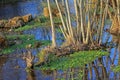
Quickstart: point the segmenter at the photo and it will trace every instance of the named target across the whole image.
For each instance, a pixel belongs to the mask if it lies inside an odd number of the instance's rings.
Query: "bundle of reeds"
[[[120,22],[118,21],[118,17],[116,16],[114,16],[112,21],[111,30],[110,28],[110,33],[117,36],[118,35],[120,34]]]

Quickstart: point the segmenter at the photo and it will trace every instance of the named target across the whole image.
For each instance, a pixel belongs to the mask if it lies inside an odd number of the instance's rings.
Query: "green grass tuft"
[[[50,25],[50,19],[45,17],[42,15],[41,16],[37,16],[34,20],[28,23],[24,26],[20,27],[14,30],[17,31],[22,31],[27,30],[38,27],[46,27],[44,26],[49,27],[50,27],[51,23]],[[61,24],[61,20],[60,17],[53,17],[53,20],[55,24],[55,26],[58,26],[58,24]],[[72,20],[72,21],[75,20],[73,15]],[[65,18],[64,17],[64,19],[65,19]]]
[[[116,72],[120,72],[120,65],[117,66],[113,68],[112,67],[113,72],[118,73]]]
[[[110,53],[102,51],[101,50],[99,51],[85,51],[75,52],[75,53],[68,56],[61,57],[56,59],[53,61],[52,61],[48,64],[46,64],[40,67],[42,70],[50,70],[48,69],[52,70],[56,70],[54,69],[59,70],[65,70],[69,68],[82,67],[84,67],[84,65],[89,63],[93,61],[98,57],[100,57],[104,55],[108,55]]]
[[[35,28],[45,26],[46,25],[47,27],[47,23],[42,23],[33,21],[31,22],[30,23],[25,25],[25,26],[20,27],[14,30],[17,31],[20,32],[18,31],[23,31]]]
[[[21,44],[17,44],[9,46],[5,48],[1,51],[1,54],[8,54],[14,52],[17,48],[17,50],[20,49],[26,48],[27,45],[31,44],[32,45],[31,48],[33,48],[35,43],[38,42],[42,42],[44,46],[45,45],[47,45],[51,42],[49,41],[41,41],[35,40],[34,36],[32,35],[14,35],[10,36],[6,36],[8,40],[13,41],[11,40],[15,41],[13,40],[19,38],[20,42],[21,41],[23,42]]]

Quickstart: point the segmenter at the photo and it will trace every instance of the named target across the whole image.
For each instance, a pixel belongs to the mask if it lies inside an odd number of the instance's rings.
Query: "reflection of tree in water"
[[[87,64],[82,68],[79,67],[75,68],[71,68],[63,71],[61,70],[56,71],[58,70],[53,71],[54,80],[60,79],[71,80],[119,80],[119,78],[120,74],[118,72],[117,74],[112,72],[111,67],[115,66],[114,65],[115,60],[114,57],[112,58],[109,56],[102,56],[104,57],[100,57],[94,61],[88,64]]]
[[[50,28],[43,28],[42,30],[42,34],[41,34],[44,38],[46,40],[50,40],[50,34],[49,36],[50,32]]]
[[[1,76],[2,71],[2,67],[4,64],[8,59],[8,58],[9,57],[0,55],[0,80],[2,80],[2,74]]]
[[[4,63],[8,60],[8,56],[6,56],[2,55],[1,57],[0,55],[0,67],[2,67]]]
[[[32,69],[31,71],[27,72],[27,80],[36,80],[35,76],[36,78],[35,73]]]

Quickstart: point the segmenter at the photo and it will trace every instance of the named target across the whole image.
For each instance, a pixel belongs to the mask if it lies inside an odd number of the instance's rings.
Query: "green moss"
[[[24,40],[25,39],[27,38],[25,37],[30,38],[34,38],[34,36],[32,35],[19,35],[15,34],[13,35],[7,35],[6,38],[9,39],[14,39],[19,38]]]
[[[31,48],[33,48],[35,43],[38,42],[42,42],[44,46],[45,45],[47,45],[51,42],[49,41],[41,41],[35,40],[34,36],[32,35],[13,35],[11,36],[6,36],[8,40],[12,41],[13,40],[14,42],[14,39],[18,39],[18,37],[21,42],[22,40],[22,43],[9,46],[8,47],[3,49],[1,52],[1,54],[6,54],[11,53],[17,49],[17,50],[20,49],[26,48],[27,45],[31,45]]]
[[[28,23],[24,26],[20,27],[14,30],[17,31],[21,31],[28,30],[34,28],[45,26],[47,26],[47,28],[50,24],[50,19],[43,16],[37,16],[37,18],[36,18],[32,21]]]
[[[89,63],[95,60],[96,58],[104,55],[108,55],[110,53],[106,52],[99,50],[101,51],[85,51],[75,52],[75,53],[70,55],[67,57],[63,56],[65,57],[62,57],[58,58],[53,61],[52,61],[48,64],[50,65],[46,64],[42,66],[41,65],[41,69],[45,70],[49,69],[52,70],[56,70],[54,69],[61,70],[59,69],[64,70],[65,70],[69,68],[82,67],[84,67],[84,65]]]
[[[28,30],[34,28],[41,27],[46,25],[47,27],[47,23],[42,23],[33,21],[31,22],[30,23],[25,25],[25,26],[15,29],[15,31],[21,31]]]
[[[117,66],[111,69],[115,72],[115,73],[120,72],[120,65]]]
[[[50,25],[50,19],[45,17],[42,15],[41,16],[37,16],[34,20],[26,24],[25,26],[17,28],[17,29],[14,30],[17,31],[22,31],[27,30],[38,27],[43,27],[47,26],[45,27],[50,27],[51,23]],[[54,17],[53,20],[55,24],[55,26],[59,26],[57,25],[61,23],[61,19],[58,17]],[[72,19],[73,20],[75,20],[73,16]]]
[[[38,54],[37,56],[39,60],[35,65],[38,65],[44,62],[45,64],[49,64],[50,62],[55,60],[56,59],[58,58],[53,54],[50,54],[45,51],[47,50],[42,49]]]

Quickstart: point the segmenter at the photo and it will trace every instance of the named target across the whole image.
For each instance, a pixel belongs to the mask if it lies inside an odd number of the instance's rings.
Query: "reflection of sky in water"
[[[50,28],[35,28],[37,29],[33,29],[26,31],[24,31],[24,34],[33,34],[34,35],[36,40],[50,40],[51,42],[52,39],[51,32]],[[64,36],[60,33],[57,33],[56,31],[56,41],[58,45],[59,45],[64,41],[60,39]]]
[[[108,42],[111,42],[112,40],[112,34],[111,36],[109,32],[103,32],[102,41],[104,43],[105,43],[107,38],[108,38]],[[104,30],[111,28],[110,27],[110,25],[106,25],[104,28]]]
[[[15,16],[24,15],[30,13],[34,16],[38,14],[39,14],[42,9],[40,6],[37,5],[41,3],[37,3],[36,5],[36,1],[34,0],[33,1],[23,2],[17,3],[19,4],[12,5],[8,5],[4,7],[0,8],[0,19],[3,18],[9,18]],[[25,70],[24,71],[25,66],[26,66],[24,61],[20,59],[17,59],[13,60],[8,60],[7,63],[5,63],[4,67],[2,69],[2,75],[0,72],[0,80],[1,78],[1,74],[3,79],[4,77],[4,80],[26,80],[27,76],[27,74]],[[35,28],[37,29],[33,29],[26,31],[23,32],[26,34],[32,34],[34,35],[36,40],[50,40],[52,39],[51,34],[51,33],[50,29],[42,28]],[[106,64],[106,60],[108,59],[107,56],[103,56],[103,62],[104,66],[107,70],[108,73],[110,70],[109,78],[113,78],[115,74],[111,71],[110,67],[112,63],[110,60],[110,58],[112,59],[114,58],[114,54],[115,48],[113,48],[110,50],[110,54],[109,58],[110,57],[108,61],[108,64]],[[36,80],[53,80],[51,76],[48,76],[44,77],[44,75],[40,72],[42,71],[36,70],[35,73],[36,76]],[[110,33],[104,32],[103,31],[103,35],[104,33],[102,41],[104,43],[106,41],[106,37],[109,35],[110,36],[108,40],[108,42],[111,42],[112,38],[112,36],[108,34]],[[62,35],[58,33],[56,34],[57,38],[57,43],[60,44],[62,43],[62,40],[60,39],[62,36]],[[112,62],[116,65],[118,64],[119,54],[119,52],[117,51],[114,62]],[[71,4],[73,4],[73,0],[70,0],[70,12],[73,13],[74,13],[74,6]],[[33,55],[37,55],[35,54],[39,51],[36,49],[32,51]],[[17,65],[21,66],[20,67],[20,69],[15,69],[13,68]],[[95,80],[95,72],[93,68],[93,72],[92,70],[94,77],[93,75],[94,79]],[[105,28],[105,29],[110,27],[108,24]],[[76,23],[72,23],[73,26],[77,24]],[[62,71],[59,71],[59,73],[62,73]],[[97,60],[98,59],[94,60],[97,61]],[[89,74],[88,77],[90,76]],[[97,65],[96,63],[95,65]]]
[[[0,19],[6,19],[11,18],[15,16],[22,16],[28,14],[32,14],[33,16],[33,17],[37,15],[41,12],[42,8],[42,6],[40,6],[40,1],[38,2],[34,0],[31,1],[21,2],[20,2],[13,5],[12,4],[10,5],[6,5],[2,7],[0,7]]]
[[[26,66],[23,60],[18,59],[16,60],[11,60],[6,63],[3,68],[2,71],[4,71],[4,74],[2,74],[4,78],[4,80],[6,80],[10,78],[11,77],[13,77],[9,80],[26,80],[27,74],[23,69]],[[26,31],[23,32],[26,34],[32,34],[34,35],[36,40],[51,40],[51,33],[50,28],[35,28],[37,29],[33,29]],[[107,73],[111,73],[108,76],[110,80],[111,77],[111,79],[115,77],[115,74],[111,71],[111,67],[110,69],[112,63],[111,60],[113,59],[114,55],[115,48],[112,48],[110,51],[110,56],[103,56],[102,58],[103,64],[106,69]],[[39,70],[36,70],[35,72],[36,80],[53,80],[53,76],[52,75],[46,76]],[[116,53],[117,55],[115,56],[115,60],[113,62],[116,66],[118,63],[118,52]],[[103,39],[104,38],[102,41],[105,42],[106,39],[105,39],[107,37],[108,33],[106,32],[105,31],[103,35],[104,35]],[[95,71],[92,67],[93,77],[92,75],[93,79],[94,80],[96,79],[96,77]],[[40,49],[38,50],[39,49],[36,49],[32,50],[33,55],[36,55],[37,53]],[[18,65],[22,68],[17,70],[15,69],[12,68],[16,65]],[[96,66],[99,66],[99,63],[97,59],[94,61]],[[97,67],[97,70],[98,68],[100,74],[98,75],[102,76],[102,75],[100,67]],[[64,72],[60,70],[59,69],[58,73],[61,74]],[[58,37],[62,37],[60,36],[62,35],[57,33],[56,36]],[[112,40],[112,36],[110,36],[108,41],[111,41]],[[57,39],[58,43],[63,41],[59,39],[58,40]],[[88,74],[88,79],[90,78],[90,74]],[[36,58],[35,63],[37,60]],[[107,61],[108,59],[108,63]],[[7,74],[7,78],[6,76]]]
[[[27,66],[25,66],[25,62],[23,60],[19,59],[12,59],[14,60],[10,60],[6,62],[3,66],[4,66],[2,70],[3,74],[1,74],[4,80],[26,80],[26,71],[23,69]],[[15,69],[16,65],[17,66],[20,66],[20,69],[16,69],[18,68]]]
[[[26,34],[30,34],[34,35],[36,40],[51,40],[51,34],[50,30],[49,30],[46,28],[47,29],[43,28],[35,28],[37,29],[33,29],[26,31],[23,32]]]
[[[34,75],[26,75],[28,74],[25,70],[26,64],[25,66],[25,62],[21,59],[17,58],[15,59],[11,59],[6,62],[3,66],[2,70],[0,74],[1,76],[0,80],[29,80],[27,79],[32,78],[30,77]],[[46,77],[40,72],[42,71],[36,70],[34,72],[35,76],[34,76],[36,80],[53,80],[51,76],[46,76]],[[21,68],[16,68],[18,66]]]

